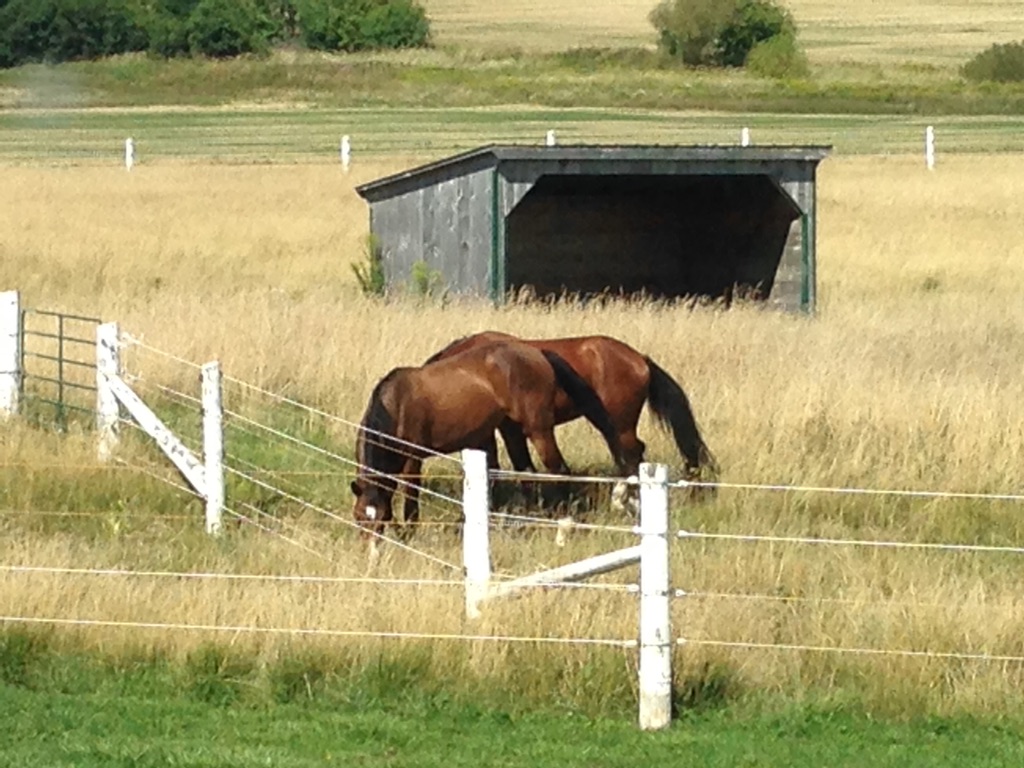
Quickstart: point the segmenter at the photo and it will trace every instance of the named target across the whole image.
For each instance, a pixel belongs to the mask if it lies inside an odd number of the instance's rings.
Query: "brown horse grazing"
[[[418,519],[418,484],[423,460],[433,453],[446,453],[493,443],[494,430],[503,423],[515,424],[518,434],[535,446],[545,467],[553,473],[568,474],[567,466],[555,440],[556,400],[563,397],[576,414],[582,414],[601,432],[620,467],[624,465],[614,423],[595,392],[557,353],[535,349],[513,340],[499,340],[454,353],[429,366],[395,368],[374,387],[357,438],[358,473],[350,488],[355,496],[354,517],[364,528],[379,533],[393,520],[392,501],[400,476],[406,481],[404,515],[407,524]],[[492,466],[497,466],[496,449],[488,455]]]
[[[712,480],[718,477],[719,469],[716,460],[702,439],[687,396],[676,380],[648,357],[621,341],[605,336],[596,336],[535,340],[520,339],[502,332],[486,331],[457,340],[430,358],[428,364],[439,364],[451,356],[461,354],[480,345],[489,345],[495,342],[517,340],[530,347],[559,355],[591,386],[611,416],[622,450],[627,474],[636,474],[644,456],[646,446],[638,437],[636,429],[645,401],[661,425],[670,429],[677,447],[686,461],[687,479],[699,479],[706,468]],[[508,450],[510,460],[517,471],[534,470],[522,431],[513,423],[503,422],[499,428]],[[579,417],[581,413],[565,393],[559,393],[555,402],[555,422],[561,424]],[[493,443],[493,433],[488,439]]]

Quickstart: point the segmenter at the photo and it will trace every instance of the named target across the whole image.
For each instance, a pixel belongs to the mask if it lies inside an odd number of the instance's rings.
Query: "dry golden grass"
[[[885,0],[786,0],[782,4],[791,11],[801,30],[801,37],[813,64],[891,65],[905,62],[957,67],[972,55],[992,44],[1024,39],[1024,19],[1017,3],[1007,0],[990,3],[942,0],[912,0],[895,4]],[[552,50],[591,46],[652,46],[656,37],[646,17],[657,2],[646,0],[585,2],[578,0],[554,6],[534,0],[512,0],[503,3],[426,0],[439,43],[482,48]]]
[[[609,332],[646,351],[683,382],[727,480],[1018,492],[1024,484],[1024,249],[1018,227],[1024,216],[1024,162],[1017,157],[957,156],[928,174],[918,158],[831,158],[820,168],[819,315],[815,319],[779,315],[744,306],[726,312],[629,305],[540,307],[368,302],[354,290],[350,270],[366,233],[366,210],[353,185],[409,165],[411,157],[361,165],[348,177],[333,166],[267,167],[154,166],[132,174],[100,168],[7,168],[0,198],[0,288],[19,287],[28,303],[111,317],[152,346],[194,361],[220,357],[229,375],[275,390],[285,390],[356,421],[372,386],[391,366],[418,362],[456,336],[489,327],[535,336]],[[680,632],[692,638],[1022,655],[1023,625],[1016,560],[1000,556],[754,545],[690,540],[676,547],[675,583],[691,591],[773,596],[787,600],[744,600],[694,596],[677,603]],[[86,616],[122,620],[447,633],[478,629],[462,621],[459,590],[161,580],[10,576],[0,579],[0,600],[10,614]],[[226,549],[157,519],[149,529],[124,530],[113,512],[109,526],[89,535],[43,535],[10,517],[3,532],[5,563],[276,573],[361,574],[364,561],[352,536],[307,519],[299,537],[334,560],[328,565],[284,544],[241,531]],[[857,690],[882,709],[914,705],[933,710],[998,711],[1019,700],[1020,666],[810,653],[731,651],[692,645],[680,657],[687,674],[708,661],[730,663],[741,683],[773,690]],[[1019,505],[904,502],[725,491],[716,503],[676,511],[678,524],[698,530],[1019,544]],[[569,595],[538,595],[493,609],[480,632],[634,637],[633,597],[577,591]],[[581,534],[559,552],[546,534],[498,534],[494,559],[502,572],[519,573],[619,544],[612,534]],[[60,441],[32,432],[4,431],[0,462],[68,467],[91,462],[89,440]],[[608,469],[605,451],[591,431],[574,424],[561,433],[570,464]],[[128,361],[147,375],[194,387],[193,372],[140,349]],[[501,681],[519,675],[507,652],[479,651],[472,668]],[[416,544],[458,563],[458,541],[449,529],[420,531]],[[446,575],[428,564],[394,555],[381,572],[398,576]],[[675,461],[670,444],[645,421],[642,429],[653,460]],[[187,651],[203,637],[187,634],[149,634],[147,642]],[[138,631],[86,633],[105,647],[138,642]],[[448,673],[462,674],[463,655],[453,652]],[[536,652],[557,665],[561,649]],[[342,450],[350,450],[352,434],[339,431]]]

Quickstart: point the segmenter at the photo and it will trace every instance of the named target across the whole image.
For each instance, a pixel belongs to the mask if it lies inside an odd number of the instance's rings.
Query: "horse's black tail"
[[[648,357],[645,357],[650,377],[648,396],[648,403],[658,422],[666,429],[670,428],[678,449],[686,460],[688,468],[691,472],[706,467],[716,479],[720,471],[717,461],[701,437],[695,418],[688,399],[680,384],[669,374]]]
[[[606,408],[590,384],[585,380],[559,355],[546,349],[541,352],[551,365],[555,373],[557,383],[565,391],[584,417],[598,430],[605,440],[616,463],[617,468],[622,470],[625,465],[622,449],[618,433]]]

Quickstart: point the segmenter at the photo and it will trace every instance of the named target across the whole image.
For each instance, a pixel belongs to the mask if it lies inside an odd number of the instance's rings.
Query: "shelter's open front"
[[[764,299],[771,295],[779,265],[791,233],[799,241],[800,211],[788,194],[767,175],[588,175],[566,176],[542,176],[505,219],[506,281],[512,292],[526,288],[540,296],[567,292],[641,294],[657,297],[730,298],[737,292],[748,298]]]
[[[498,301],[524,290],[536,295],[609,294],[726,299],[742,296],[788,309],[812,309],[815,297],[815,177],[817,164],[829,153],[827,147],[530,147],[489,146],[361,186],[358,190],[371,204],[371,231],[378,243],[389,287],[396,290],[408,284],[419,263],[454,292],[488,295]]]

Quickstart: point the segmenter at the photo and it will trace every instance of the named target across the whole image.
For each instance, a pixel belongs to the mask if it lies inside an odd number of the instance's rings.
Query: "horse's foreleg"
[[[500,469],[498,457],[498,452],[497,441],[493,433],[479,448],[486,453],[487,461],[488,470],[495,470]]]
[[[554,474],[569,474],[569,469],[555,439],[553,428],[534,432],[527,437],[537,450],[543,464],[548,471]]]
[[[404,502],[403,508],[405,525],[415,524],[419,517],[419,496],[422,479],[422,459],[408,457],[402,471]]]

